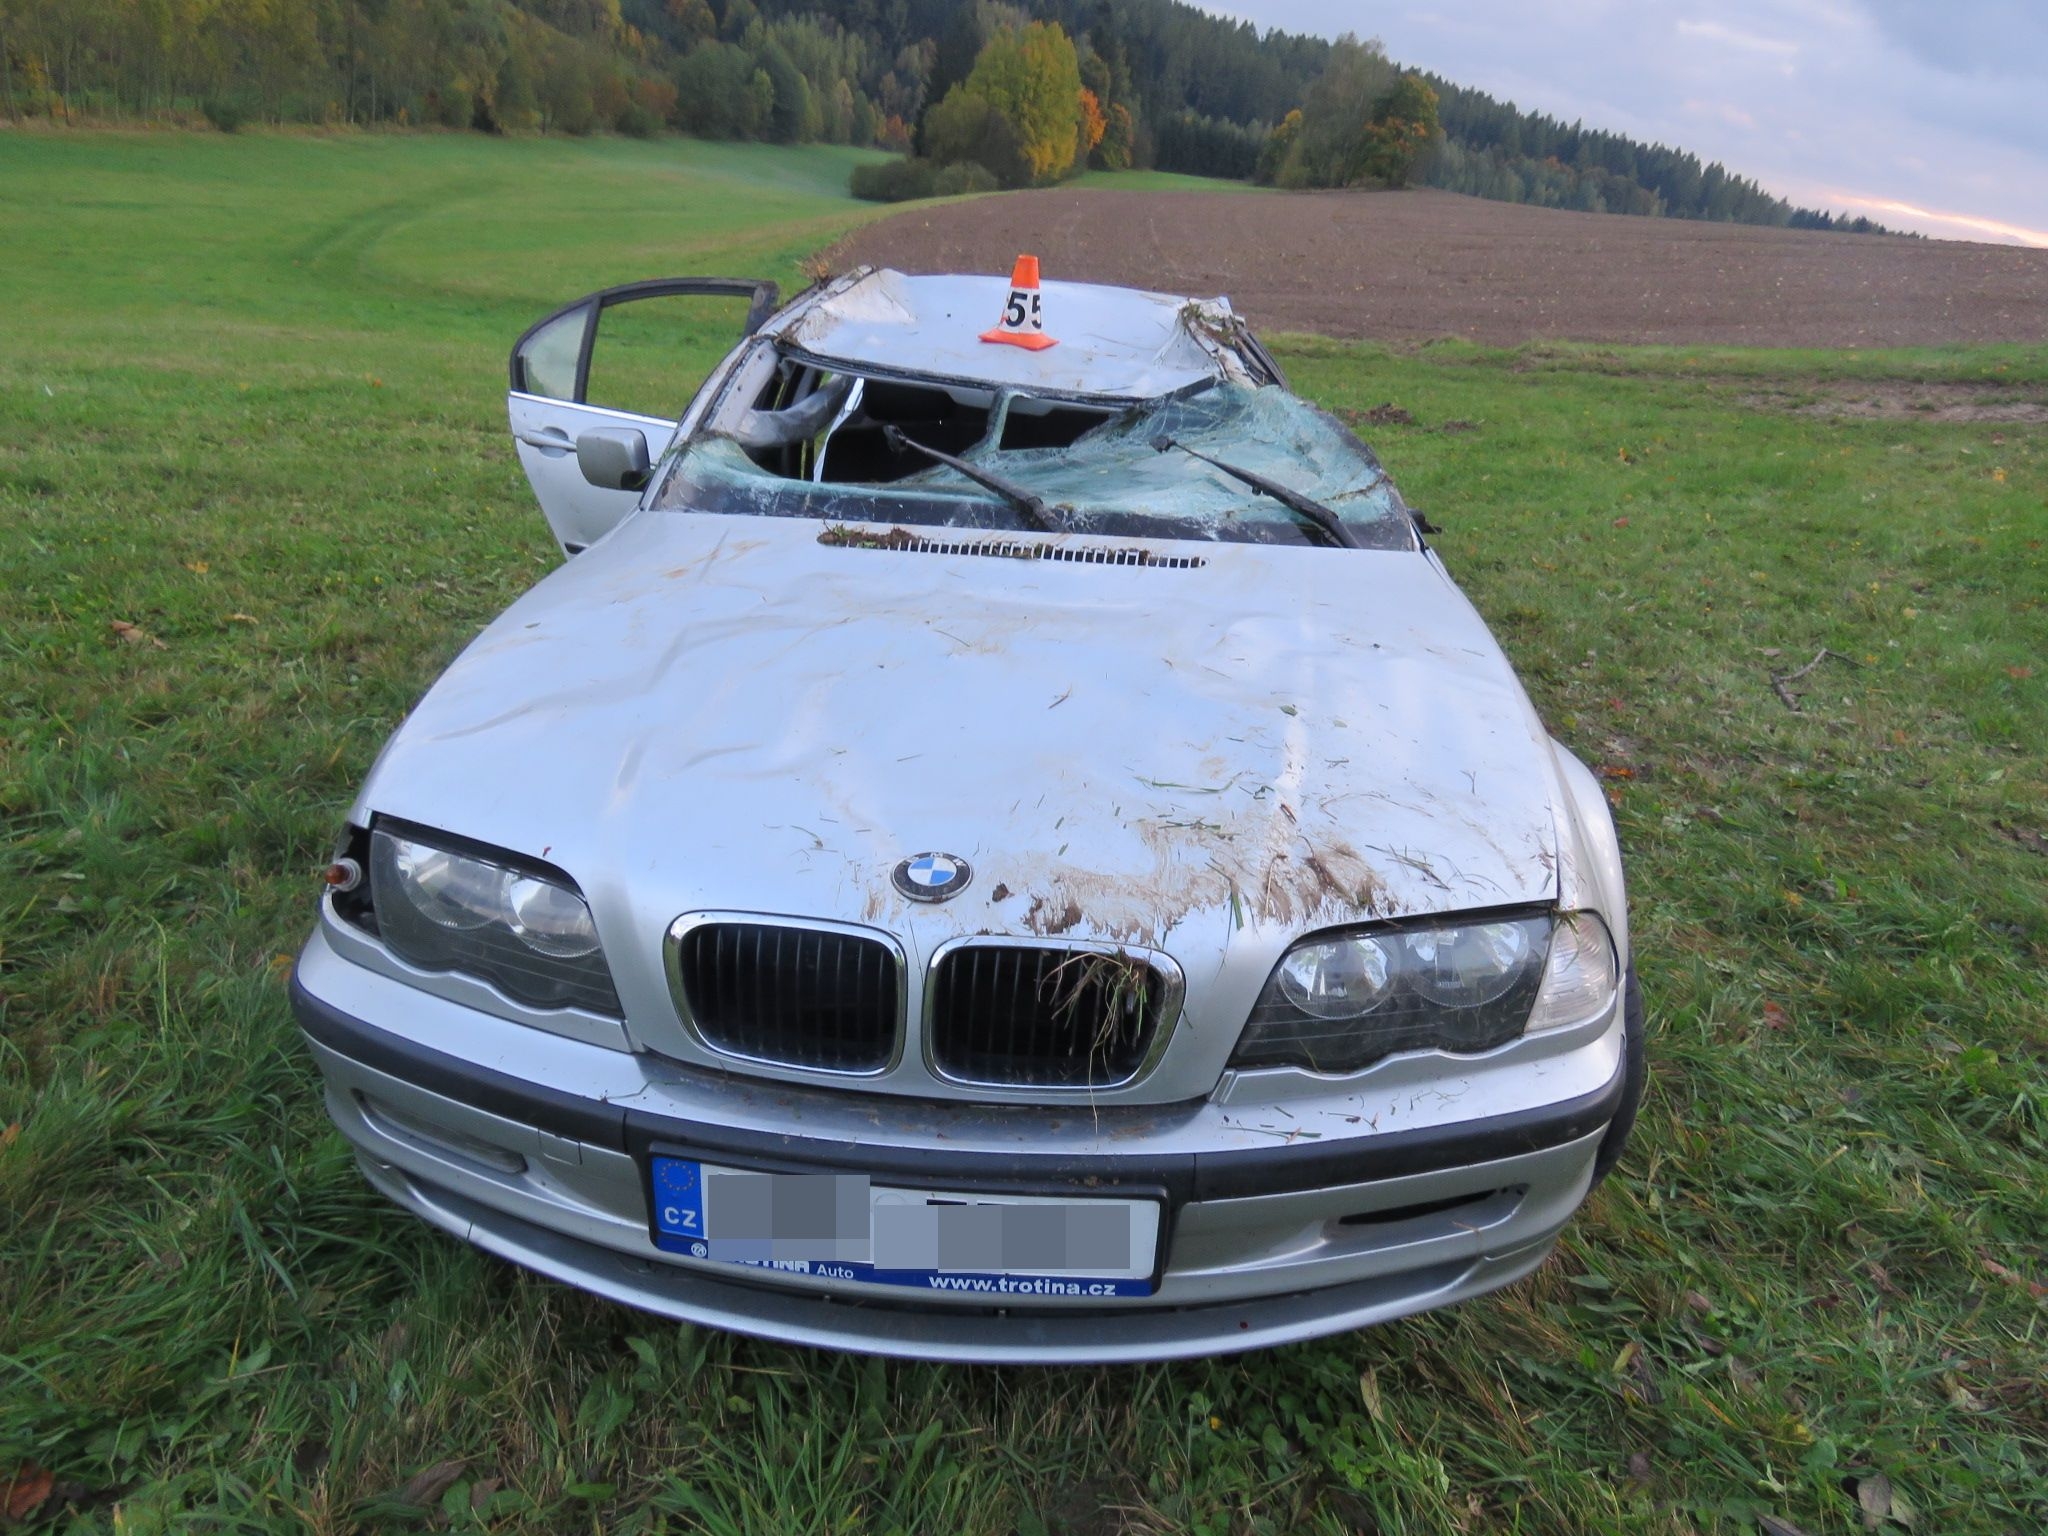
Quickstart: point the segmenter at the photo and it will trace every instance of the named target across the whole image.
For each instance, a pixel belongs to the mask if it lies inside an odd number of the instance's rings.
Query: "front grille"
[[[1074,948],[965,944],[941,955],[931,980],[925,1028],[932,1064],[942,1075],[958,1081],[1008,1087],[1107,1088],[1132,1080],[1146,1063],[1171,1003],[1169,978],[1155,965],[1127,954]]]
[[[885,1069],[895,1056],[900,1014],[900,967],[893,949],[878,939],[827,930],[742,921],[702,922],[685,930],[674,945],[675,978],[690,1019],[702,1041],[718,1050],[763,1062],[831,1072],[872,1073]]]

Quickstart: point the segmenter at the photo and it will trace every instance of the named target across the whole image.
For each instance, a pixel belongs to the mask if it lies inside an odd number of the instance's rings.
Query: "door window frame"
[[[737,341],[753,335],[780,305],[779,287],[774,281],[762,279],[703,277],[641,280],[589,293],[541,317],[520,334],[511,348],[508,365],[510,390],[515,393],[577,406],[588,406],[587,389],[592,357],[604,310],[615,304],[656,297],[676,295],[745,298],[751,301]],[[528,388],[524,353],[527,345],[543,328],[585,309],[589,310],[578,351],[572,397],[567,399]]]

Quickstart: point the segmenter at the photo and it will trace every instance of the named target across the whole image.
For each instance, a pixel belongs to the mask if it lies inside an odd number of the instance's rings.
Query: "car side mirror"
[[[593,486],[609,490],[638,491],[645,487],[651,475],[651,462],[647,440],[641,431],[628,428],[602,428],[580,434],[576,440],[576,457],[583,476]]]

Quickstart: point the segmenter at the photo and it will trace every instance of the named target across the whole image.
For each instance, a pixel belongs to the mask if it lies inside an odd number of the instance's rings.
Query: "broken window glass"
[[[743,417],[699,435],[680,449],[652,506],[665,509],[953,528],[1018,529],[1019,513],[964,475],[888,443],[885,427],[986,469],[1051,504],[1063,529],[1080,533],[1292,544],[1317,542],[1295,513],[1189,454],[1157,452],[1153,443],[1164,437],[1284,484],[1336,511],[1362,548],[1413,549],[1417,543],[1407,509],[1373,453],[1335,418],[1277,387],[1224,380],[1118,410],[1098,402],[1062,402],[948,384],[864,379],[857,409],[846,413],[847,386],[811,368],[778,379]],[[791,441],[762,447],[763,417],[779,416],[789,425]],[[804,410],[805,399],[821,388],[834,390],[833,410]],[[822,478],[810,477],[822,451]]]

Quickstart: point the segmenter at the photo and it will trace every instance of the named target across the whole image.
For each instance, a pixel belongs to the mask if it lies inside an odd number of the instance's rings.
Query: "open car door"
[[[518,455],[554,536],[569,556],[609,532],[638,506],[652,463],[660,459],[695,393],[738,339],[752,333],[778,307],[778,287],[771,281],[728,278],[674,278],[633,283],[594,292],[541,319],[519,338],[511,352],[508,412]]]

